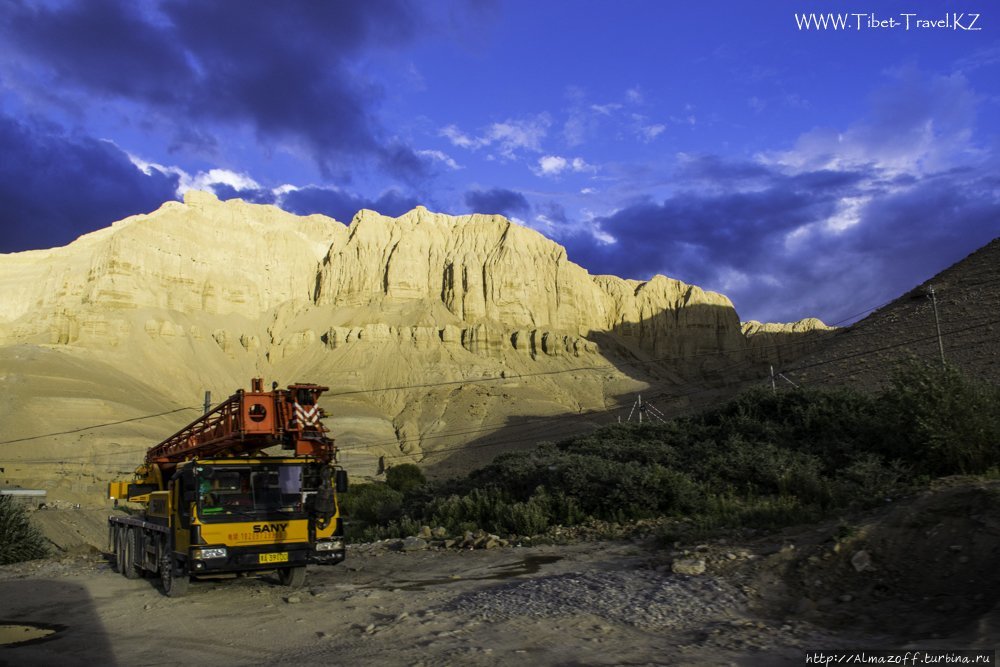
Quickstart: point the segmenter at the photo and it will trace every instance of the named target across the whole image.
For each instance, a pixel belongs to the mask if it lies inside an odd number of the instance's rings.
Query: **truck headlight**
[[[343,542],[339,540],[334,541],[329,541],[317,542],[315,547],[316,551],[330,551],[339,550],[343,549]]]
[[[227,549],[224,547],[219,547],[215,548],[204,548],[194,549],[192,552],[192,558],[197,559],[226,558],[227,554]]]

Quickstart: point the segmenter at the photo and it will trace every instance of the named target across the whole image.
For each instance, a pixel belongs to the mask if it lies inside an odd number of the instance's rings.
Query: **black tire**
[[[141,575],[139,570],[136,565],[135,558],[138,551],[138,538],[137,531],[126,527],[123,547],[122,574],[128,579],[138,579]]]
[[[178,568],[180,571],[175,570],[172,557],[166,556],[160,562],[160,577],[162,589],[164,594],[169,597],[182,597],[187,594],[190,582],[190,578],[185,570]]]
[[[115,547],[115,571],[119,574],[124,574],[125,570],[125,532],[121,526],[115,526],[114,549]]]
[[[306,566],[296,566],[278,570],[278,576],[280,584],[293,588],[298,588],[304,586],[306,575]]]

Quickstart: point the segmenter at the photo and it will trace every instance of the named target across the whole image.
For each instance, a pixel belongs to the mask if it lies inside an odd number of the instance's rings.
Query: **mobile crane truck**
[[[132,481],[110,482],[109,498],[141,504],[142,512],[109,516],[109,546],[116,570],[132,580],[145,574],[159,576],[164,592],[173,598],[186,593],[191,577],[227,573],[254,573],[276,570],[281,584],[298,588],[304,583],[307,564],[337,564],[345,558],[344,534],[336,494],[347,490],[347,473],[336,464],[336,447],[321,419],[324,415],[317,400],[328,387],[311,384],[293,384],[284,390],[263,391],[263,379],[254,378],[249,392],[242,389],[167,439],[148,450]],[[289,453],[283,456],[268,455],[263,450],[278,446]]]

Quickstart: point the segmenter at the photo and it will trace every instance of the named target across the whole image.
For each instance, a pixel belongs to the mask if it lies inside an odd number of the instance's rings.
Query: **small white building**
[[[25,505],[32,507],[37,508],[45,504],[47,494],[47,490],[33,489],[0,489],[0,496],[8,496]]]

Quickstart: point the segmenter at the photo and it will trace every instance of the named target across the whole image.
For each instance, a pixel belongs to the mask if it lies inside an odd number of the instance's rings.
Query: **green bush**
[[[454,495],[433,500],[426,508],[425,512],[431,525],[445,527],[452,534],[458,534],[468,530],[479,528],[500,534],[533,535],[543,532],[548,528],[550,509],[544,496],[534,497],[526,502],[512,501],[507,494],[494,486],[474,490],[463,496]]]
[[[426,484],[427,480],[424,474],[418,466],[414,464],[400,464],[388,468],[386,472],[386,484],[393,489],[401,493],[405,494]]]
[[[48,544],[43,536],[30,522],[26,510],[9,496],[0,496],[0,565],[47,557],[49,551]]]
[[[752,496],[741,496],[731,493],[707,495],[702,511],[692,515],[682,527],[672,526],[662,537],[675,541],[679,539],[696,540],[706,538],[726,529],[774,530],[790,525],[814,521],[822,516],[822,509],[804,502],[796,496],[786,495],[758,497]]]
[[[389,468],[387,485],[375,485],[349,501],[368,534],[403,534],[422,525],[444,526],[452,533],[478,528],[501,534],[534,535],[558,524],[571,525],[594,519],[619,522],[656,517],[676,518],[693,535],[734,527],[769,529],[822,517],[841,508],[870,506],[931,475],[986,472],[1000,468],[1000,391],[994,386],[973,383],[954,370],[912,365],[896,375],[887,391],[870,396],[853,390],[751,390],[710,411],[664,423],[628,424],[605,427],[588,436],[541,444],[532,450],[507,453],[466,477],[426,484],[416,466]]]
[[[370,483],[366,484],[352,484],[349,491],[338,496],[341,514],[345,517],[347,524],[347,533],[349,538],[356,538],[361,536],[363,532],[373,526],[386,525],[401,518],[402,514],[403,494],[383,483]]]
[[[930,365],[912,362],[894,376],[890,388],[882,397],[883,415],[887,428],[882,450],[886,455],[912,463],[917,470],[932,475],[965,474],[981,474],[1000,464],[1000,387],[970,380],[954,367]]]
[[[912,472],[910,467],[898,460],[887,463],[877,454],[870,451],[857,456],[844,470],[838,481],[840,486],[839,495],[846,500],[843,504],[851,504],[850,499],[871,499],[877,502],[892,494],[894,490],[900,488],[908,479],[912,478]]]

